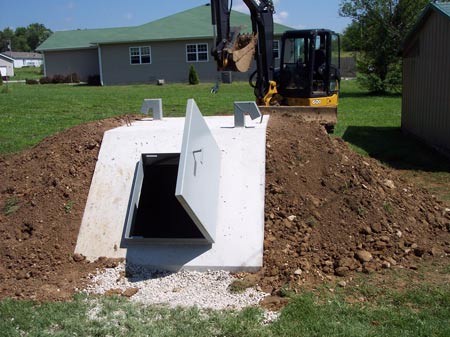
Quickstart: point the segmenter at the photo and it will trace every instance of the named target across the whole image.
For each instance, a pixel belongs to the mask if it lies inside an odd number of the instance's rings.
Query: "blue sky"
[[[42,24],[54,31],[78,29],[85,29],[133,26],[139,25],[188,9],[208,3],[208,0],[112,0],[24,0],[20,1],[0,0],[0,8],[5,9],[0,16],[0,31],[7,27],[15,28],[37,22]],[[298,29],[305,28],[328,28],[340,33],[350,23],[349,19],[339,17],[338,10],[341,0],[274,0],[276,10],[275,21]],[[246,12],[246,7],[241,0],[233,0],[233,9]]]

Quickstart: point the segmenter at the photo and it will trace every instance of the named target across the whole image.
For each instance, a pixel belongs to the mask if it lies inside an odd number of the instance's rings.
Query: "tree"
[[[22,51],[27,52],[31,51],[31,50],[27,42],[27,28],[23,27],[20,27],[16,28],[14,36],[12,42],[12,51]]]
[[[359,82],[371,92],[383,92],[401,89],[401,58],[399,54],[402,44],[424,7],[428,4],[429,0],[342,0],[340,7],[340,15],[352,18],[354,26],[358,25],[360,30],[360,55],[358,59],[358,69],[360,73]]]
[[[27,43],[31,50],[33,51],[42,43],[52,34],[52,31],[44,26],[43,24],[35,23],[31,24],[27,27]]]
[[[0,31],[0,52],[8,51],[11,43],[15,36],[13,30],[9,28],[6,28],[2,31]]]
[[[52,34],[51,30],[47,28],[42,24],[37,23],[33,23],[25,27],[17,27],[14,32],[9,26],[2,31],[0,31],[0,52],[9,51],[7,50],[16,51],[28,52],[36,50],[36,48]]]
[[[356,21],[352,21],[352,23],[346,27],[341,37],[341,45],[343,50],[346,51],[360,51],[361,47],[361,25]]]
[[[194,85],[200,84],[199,83],[199,78],[197,73],[193,65],[190,65],[189,74],[189,84]]]

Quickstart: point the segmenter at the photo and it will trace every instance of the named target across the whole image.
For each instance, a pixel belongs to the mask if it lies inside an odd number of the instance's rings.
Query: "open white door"
[[[182,146],[180,157],[176,187],[176,197],[202,233],[208,242],[214,243],[215,239],[218,212],[220,172],[221,164],[221,155],[220,150],[205,121],[198,107],[193,99],[189,99],[187,105]]]

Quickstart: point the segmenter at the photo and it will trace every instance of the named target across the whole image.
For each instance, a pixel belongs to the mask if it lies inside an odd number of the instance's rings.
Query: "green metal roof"
[[[141,41],[182,40],[197,38],[212,38],[213,34],[213,30],[211,22],[211,7],[208,5],[202,5],[140,26],[132,27],[97,29],[91,29],[55,32],[42,44],[38,47],[38,51],[91,48],[97,44],[137,42]],[[244,26],[243,32],[251,32],[251,20],[249,15],[234,11],[231,13],[231,26]],[[281,34],[286,30],[293,29],[290,27],[275,23],[274,28],[275,34]]]
[[[438,11],[447,16],[450,18],[450,3],[432,3],[432,4]]]

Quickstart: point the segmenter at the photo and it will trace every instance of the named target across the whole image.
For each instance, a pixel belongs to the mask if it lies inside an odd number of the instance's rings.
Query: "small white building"
[[[5,55],[13,59],[14,61],[14,68],[31,67],[40,67],[43,63],[43,58],[42,54],[33,52],[17,52],[7,51],[2,53]]]
[[[2,77],[7,76],[14,76],[14,60],[11,58],[3,54],[0,54],[0,72]]]

